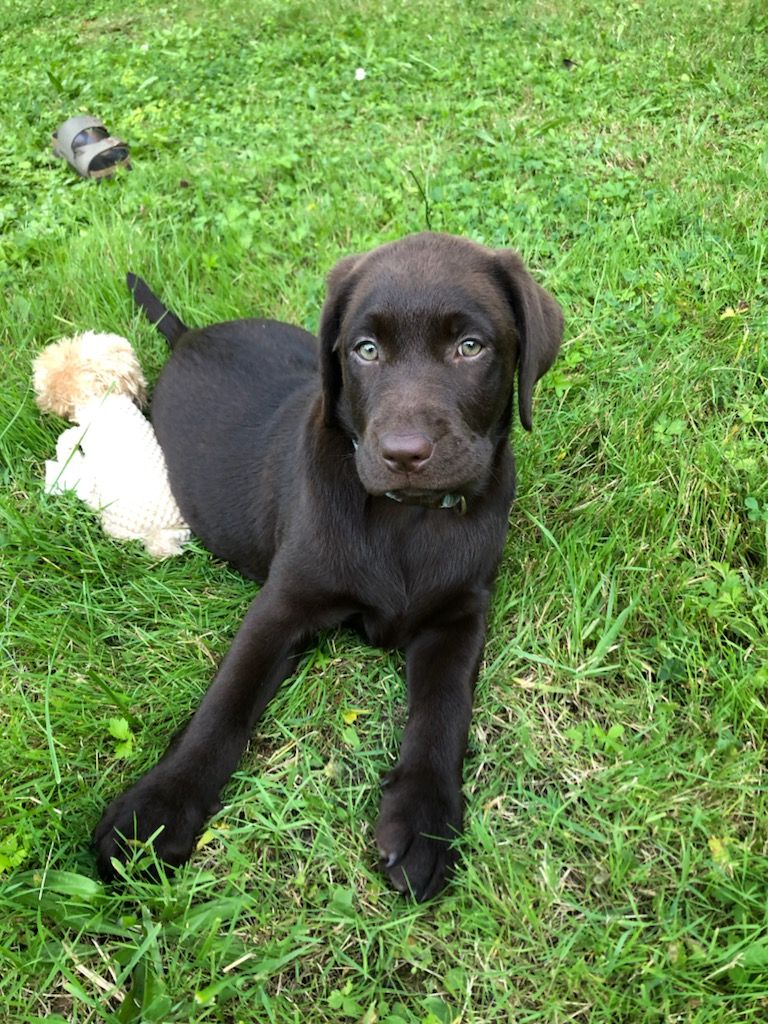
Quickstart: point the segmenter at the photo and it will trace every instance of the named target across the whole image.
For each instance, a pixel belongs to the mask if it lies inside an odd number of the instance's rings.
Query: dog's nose
[[[434,450],[434,443],[427,437],[421,433],[407,434],[401,434],[387,433],[380,438],[380,449],[382,457],[390,470],[409,473],[419,470],[431,456]]]

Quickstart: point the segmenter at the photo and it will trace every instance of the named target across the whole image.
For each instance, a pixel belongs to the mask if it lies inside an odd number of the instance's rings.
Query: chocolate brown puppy
[[[113,878],[112,858],[127,858],[125,839],[151,837],[160,859],[173,866],[187,860],[260,715],[314,633],[341,624],[354,626],[374,645],[405,650],[409,712],[397,766],[386,776],[376,834],[383,869],[395,887],[423,901],[441,890],[456,860],[453,842],[462,828],[462,768],[490,597],[506,534],[516,475],[509,439],[516,401],[523,427],[531,429],[532,389],[559,352],[563,321],[557,302],[533,280],[515,251],[491,250],[459,237],[424,232],[342,260],[330,273],[318,339],[297,327],[265,320],[240,320],[189,331],[133,274],[128,277],[136,300],[173,347],[155,390],[151,416],[167,461],[173,494],[193,531],[214,554],[263,583],[199,708],[156,766],[110,804],[94,835],[101,875]]]

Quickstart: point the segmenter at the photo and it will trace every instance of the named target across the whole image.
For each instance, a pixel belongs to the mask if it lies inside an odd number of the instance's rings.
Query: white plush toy
[[[146,397],[146,383],[133,349],[125,338],[112,334],[89,332],[48,345],[35,360],[33,380],[37,404],[45,412],[52,412],[78,425],[63,431],[56,445],[56,461],[46,461],[45,488],[47,494],[73,490],[88,506],[99,511],[104,531],[115,538],[141,540],[149,554],[161,558],[179,553],[190,532],[171,494],[164,457],[150,423],[140,411]]]

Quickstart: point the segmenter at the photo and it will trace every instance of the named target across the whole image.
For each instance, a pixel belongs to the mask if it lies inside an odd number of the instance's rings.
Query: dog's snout
[[[419,470],[430,458],[434,450],[434,442],[422,433],[403,434],[387,433],[380,438],[380,447],[381,455],[388,468],[394,471],[410,473]]]

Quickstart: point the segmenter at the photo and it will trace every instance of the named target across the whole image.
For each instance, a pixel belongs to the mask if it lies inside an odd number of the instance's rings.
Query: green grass
[[[768,19],[760,0],[648,0],[643,4],[458,2],[218,3],[5,0],[0,27],[0,332],[4,385],[0,394],[0,569],[4,598],[0,760],[0,959],[4,1021],[179,1021],[664,1024],[765,1021],[768,1012],[768,809],[764,775],[768,718],[768,401],[768,139],[765,133]],[[538,388],[532,436],[515,430],[520,486],[493,611],[466,767],[467,828],[457,880],[438,903],[416,907],[391,892],[377,873],[373,837],[379,775],[393,762],[404,717],[401,659],[359,646],[346,634],[324,636],[267,711],[197,855],[172,882],[105,888],[97,881],[87,839],[104,803],[154,761],[197,703],[254,590],[201,549],[156,565],[137,546],[110,542],[76,499],[45,497],[41,475],[62,425],[38,414],[29,389],[31,357],[50,340],[88,327],[130,335],[151,380],[164,359],[163,343],[133,311],[122,281],[128,268],[144,275],[189,323],[260,313],[316,328],[325,274],[338,257],[427,226],[518,249],[566,309],[567,339],[557,366]],[[49,154],[49,132],[80,110],[97,113],[131,143],[135,170],[99,185],[82,181]]]

